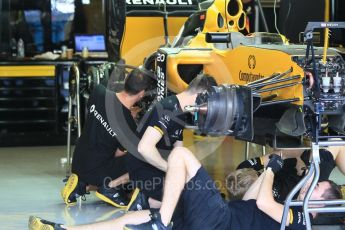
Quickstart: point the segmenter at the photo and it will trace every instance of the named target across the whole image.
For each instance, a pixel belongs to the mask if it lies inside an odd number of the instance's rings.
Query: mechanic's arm
[[[301,157],[302,153],[303,155],[304,149],[284,149],[286,150],[281,150],[281,154],[283,159],[292,158],[297,158]]]
[[[272,192],[272,188],[274,176],[274,174],[270,167],[262,174],[264,176],[260,187],[256,203],[259,209],[268,215],[276,221],[280,223],[283,213],[284,207],[283,205],[278,203],[274,200]],[[288,216],[287,227],[289,224],[289,214]]]
[[[167,161],[162,158],[156,146],[157,143],[159,142],[163,135],[156,129],[150,126],[146,129],[146,130],[139,143],[138,147],[138,151],[144,158],[148,163],[165,172],[167,171],[168,164]]]
[[[120,157],[125,155],[127,152],[128,151],[123,151],[118,148],[116,151],[114,156],[116,157]]]
[[[242,199],[243,200],[257,199],[261,184],[263,180],[264,176],[264,174],[261,174],[257,180],[252,184],[246,192]]]
[[[246,164],[251,164],[253,169],[257,170],[257,172],[260,166],[260,169],[266,168],[274,168],[274,172],[277,172],[283,168],[284,163],[282,159],[279,155],[272,153],[274,154],[266,155],[262,156],[260,159],[262,163],[257,163],[260,162],[257,158],[245,161],[240,164],[242,164],[245,162],[249,162]],[[243,200],[257,199],[259,194],[264,176],[263,172],[258,179],[253,183],[246,193],[243,198]],[[274,184],[272,182],[270,196],[271,194],[273,199],[272,189],[272,185]]]
[[[130,182],[129,173],[127,173],[119,177],[114,180],[111,181],[108,185],[108,186],[113,188],[118,186],[126,184]]]
[[[183,147],[183,141],[177,141],[172,145],[175,147]]]
[[[331,146],[327,148],[328,152],[329,150],[333,156],[334,159],[339,170],[345,175],[345,147],[343,146]]]
[[[274,178],[274,174],[280,170],[283,166],[283,160],[277,155],[272,155],[266,169],[262,175],[263,177],[258,194],[257,198],[256,203],[259,209],[271,217],[271,218],[280,223],[283,214],[284,206],[275,201],[273,195],[272,190]],[[287,218],[287,227],[289,224],[290,213]]]
[[[241,162],[236,169],[248,168],[252,168],[257,171],[260,171],[266,167],[269,161],[269,158],[271,154],[281,155],[280,154],[276,149],[276,151],[270,154],[267,154],[263,156],[254,158]],[[302,155],[303,151],[304,150],[298,149],[294,149],[290,150],[285,150],[281,151],[281,154],[283,159],[299,157]]]

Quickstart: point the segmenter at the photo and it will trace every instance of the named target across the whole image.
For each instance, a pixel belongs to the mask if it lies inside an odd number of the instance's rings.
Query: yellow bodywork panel
[[[211,6],[207,9],[205,25],[202,32],[204,33],[209,31],[216,32],[223,32],[238,31],[244,29],[246,25],[246,15],[243,9],[242,0],[226,0],[228,1],[221,0],[215,0]],[[228,5],[230,9],[233,9],[232,13],[228,11]]]
[[[126,23],[125,30],[123,38],[121,45],[121,57],[126,60],[126,64],[137,66],[142,65],[144,58],[153,53],[161,46],[165,44],[164,37],[164,30],[163,17],[156,16],[152,17],[128,16],[126,19]],[[168,17],[168,33],[170,37],[170,42],[177,35],[180,29],[183,25],[187,18],[188,17]]]
[[[41,65],[43,66],[37,65],[33,65],[35,66],[0,66],[0,77],[55,77],[55,66],[53,65]]]
[[[143,63],[144,58],[155,52],[160,47],[165,45],[164,36],[164,25],[162,16],[127,16],[123,37],[121,43],[120,54],[121,58],[126,60],[126,64],[137,66]],[[215,0],[211,6],[207,10],[205,24],[203,28],[202,34],[209,31],[222,32],[237,31],[244,28],[246,24],[246,16],[243,10],[242,1],[240,0]],[[169,16],[167,20],[168,32],[170,41],[171,43],[188,18],[187,16]],[[193,38],[193,43],[191,47],[200,45],[200,42],[195,42],[195,39],[199,40],[203,40],[202,44],[205,44],[204,36],[199,38]],[[230,13],[227,9],[228,4],[230,8],[235,8],[235,11]]]
[[[169,90],[174,91],[172,92],[178,93],[186,89],[188,85],[181,78],[178,73],[178,65],[183,64],[210,64],[214,61],[212,60],[211,59],[211,50],[205,50],[202,52],[199,50],[184,50],[183,52],[176,54],[169,55],[167,59],[167,74],[168,80],[167,82]],[[217,78],[218,80],[218,75]]]
[[[176,54],[168,55],[167,63],[168,83],[168,88],[177,93],[185,89],[187,85],[181,78],[178,73],[177,69],[179,64],[202,64],[204,73],[210,74],[216,78],[218,84],[225,84],[223,83],[244,85],[250,82],[266,77],[270,76],[274,73],[282,73],[292,68],[293,72],[283,78],[299,75],[301,79],[287,81],[283,83],[278,83],[267,87],[270,87],[297,82],[301,82],[304,76],[303,69],[291,60],[291,56],[281,51],[259,48],[248,46],[241,46],[232,50],[217,50],[213,49],[183,50]],[[276,100],[298,98],[299,100],[293,104],[303,105],[303,87],[301,83],[287,88],[279,89],[263,93],[260,96],[265,97],[271,94],[277,94]]]

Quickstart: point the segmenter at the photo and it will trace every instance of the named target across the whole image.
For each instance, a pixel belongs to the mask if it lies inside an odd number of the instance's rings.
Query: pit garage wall
[[[304,1],[296,0],[277,0],[277,20],[277,24],[279,31],[289,39],[293,43],[299,43],[299,33],[304,31],[308,22],[311,21],[324,21],[325,0],[302,0]],[[345,1],[341,0],[330,0],[331,5],[330,10],[330,21],[345,21],[345,15],[344,11],[345,7]],[[274,0],[261,0],[266,18],[269,29],[269,32],[277,32],[274,25]],[[345,30],[334,30],[331,37],[330,42],[335,45],[340,44],[345,45]],[[260,30],[263,31],[263,25],[260,20]],[[321,37],[323,43],[323,34]],[[332,7],[332,3],[334,3],[334,7]],[[318,30],[322,33],[322,30]]]
[[[148,4],[148,2],[156,3],[156,1],[145,1],[139,0],[135,1],[131,0],[126,0],[126,19],[124,31],[119,48],[120,50],[120,58],[125,60],[127,64],[137,66],[142,64],[145,57],[146,57],[158,50],[158,48],[165,45],[164,34],[163,10],[162,6]],[[175,1],[167,1],[166,11],[169,13],[167,20],[168,33],[170,42],[172,42],[174,38],[178,33],[180,29],[189,16],[199,8],[195,0],[177,0]]]
[[[125,59],[127,64],[140,65],[146,56],[157,50],[158,47],[164,45],[164,34],[163,17],[153,14],[148,15],[138,14],[129,12],[133,9],[133,3],[129,8],[127,2],[127,14],[125,30],[120,49],[121,58]],[[277,26],[281,33],[286,35],[292,43],[299,43],[299,33],[304,30],[308,21],[324,21],[324,0],[307,0],[303,1],[297,0],[277,0]],[[188,15],[178,15],[168,16],[168,27],[170,38],[170,42],[174,38],[185,21]],[[274,22],[274,0],[262,0],[263,9],[268,23],[269,32],[276,33]],[[341,0],[335,0],[334,20],[345,20],[345,14],[340,10],[345,8],[345,2]],[[345,43],[345,31],[335,31],[333,38],[335,43]],[[255,8],[254,0],[250,3],[244,6]],[[264,29],[261,19],[259,25],[259,31],[263,31]],[[251,22],[255,19],[254,13],[249,15]],[[288,15],[289,4],[291,4],[291,8]],[[255,30],[251,25],[251,33]],[[190,6],[186,5],[187,9],[192,9]]]

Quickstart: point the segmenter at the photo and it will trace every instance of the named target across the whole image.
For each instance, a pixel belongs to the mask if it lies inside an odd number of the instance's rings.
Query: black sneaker
[[[132,197],[127,207],[126,211],[135,211],[146,210],[150,208],[149,205],[148,200],[145,195],[141,192],[140,193],[140,189],[136,188],[133,193]]]
[[[106,202],[116,207],[121,208],[126,208],[129,202],[126,196],[126,194],[121,188],[115,187],[116,188],[105,187],[103,186],[98,189],[95,194],[96,194],[97,197]]]
[[[128,224],[124,226],[124,229],[127,230],[171,230],[173,224],[171,223],[167,226],[166,226],[162,223],[160,213],[158,212],[154,213],[153,213],[150,215],[151,219],[150,221],[142,224],[136,225],[130,225]]]
[[[61,195],[64,201],[67,205],[75,205],[77,202],[77,198],[86,194],[87,194],[86,189],[86,183],[79,181],[78,176],[75,174],[71,174],[68,179],[64,187],[61,191]]]
[[[29,217],[28,229],[31,230],[66,230],[66,229],[61,227],[61,224],[59,224],[44,220],[38,217],[32,216]]]

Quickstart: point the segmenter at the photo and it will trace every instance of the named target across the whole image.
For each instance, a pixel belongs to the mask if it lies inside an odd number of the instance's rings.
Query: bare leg
[[[109,182],[108,186],[112,188],[125,184],[129,182],[129,174],[127,173],[117,178],[116,179]]]
[[[150,211],[148,210],[143,210],[145,211],[140,211],[132,212],[128,213],[121,217],[116,219],[92,224],[76,226],[63,226],[68,230],[95,230],[93,229],[106,230],[123,229],[125,224],[139,224],[147,222],[150,220],[150,216],[149,218]]]
[[[298,158],[302,155],[305,150],[306,149],[285,149],[283,150],[282,151],[282,157],[283,159],[292,158]]]
[[[154,199],[153,198],[149,198],[148,201],[150,208],[158,209],[161,208],[162,202]]]
[[[345,175],[345,151],[344,151],[339,154],[338,155],[336,159],[336,164],[339,170]]]
[[[97,191],[98,187],[93,185],[87,185],[86,188],[87,193],[88,192],[93,191]]]
[[[194,155],[187,148],[181,147],[175,147],[171,153],[168,160],[168,167],[164,189],[164,194],[160,211],[162,222],[167,226],[171,219],[175,208],[179,199],[181,193],[185,185],[197,172],[201,166],[200,162],[196,159]]]
[[[344,174],[345,174],[345,146],[332,146],[327,148],[332,154],[335,160],[337,166],[340,171]]]

